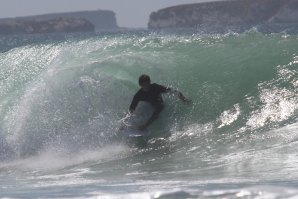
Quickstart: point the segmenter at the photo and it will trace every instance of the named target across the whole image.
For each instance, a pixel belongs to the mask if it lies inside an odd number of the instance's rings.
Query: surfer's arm
[[[178,98],[182,101],[186,103],[192,102],[191,101],[191,100],[185,97],[181,92],[177,91],[176,90]]]
[[[168,92],[172,93],[178,96],[179,99],[183,102],[187,103],[191,102],[191,100],[185,97],[180,91],[169,88],[166,89],[170,90]]]
[[[129,108],[129,113],[131,113],[132,114],[136,108],[138,104],[138,103],[140,100],[137,94],[133,97],[133,99]]]

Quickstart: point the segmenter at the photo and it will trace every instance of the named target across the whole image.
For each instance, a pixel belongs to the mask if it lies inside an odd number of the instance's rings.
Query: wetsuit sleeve
[[[163,86],[163,85],[156,84],[156,88],[157,87],[159,92],[162,93],[166,93],[172,90],[171,89],[171,88]]]
[[[134,111],[139,101],[140,101],[138,93],[136,93],[133,98],[133,99],[129,108],[130,111]]]

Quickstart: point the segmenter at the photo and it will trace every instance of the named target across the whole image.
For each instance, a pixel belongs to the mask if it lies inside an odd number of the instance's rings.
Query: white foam
[[[55,170],[65,168],[65,167],[79,165],[86,162],[94,162],[99,163],[107,161],[110,161],[114,159],[121,158],[127,155],[129,150],[127,146],[121,144],[113,145],[113,144],[108,146],[91,150],[82,150],[77,153],[70,152],[65,149],[56,150],[58,148],[49,148],[35,156],[25,159],[21,159],[11,162],[0,165],[0,167],[4,167],[13,166],[21,168],[19,169],[42,170]]]

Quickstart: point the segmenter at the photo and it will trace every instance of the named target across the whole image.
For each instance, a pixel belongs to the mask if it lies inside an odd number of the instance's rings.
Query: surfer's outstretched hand
[[[184,103],[187,104],[191,104],[192,101],[189,99],[185,97],[182,99],[183,104]]]
[[[191,100],[186,97],[180,92],[176,90],[172,91],[177,94],[178,98],[184,103],[189,104],[191,103]]]

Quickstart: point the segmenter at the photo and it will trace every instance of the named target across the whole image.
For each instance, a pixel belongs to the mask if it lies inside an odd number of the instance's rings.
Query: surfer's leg
[[[150,126],[152,122],[157,119],[160,113],[163,109],[164,105],[163,107],[163,104],[158,104],[160,105],[154,106],[154,110],[155,109],[152,115],[146,123],[142,126],[139,128],[142,130],[149,126],[149,124]]]
[[[157,119],[162,110],[163,110],[164,106],[163,104],[158,104],[160,105],[155,106],[155,109],[153,113],[152,118]]]
[[[152,121],[156,120],[161,112],[163,110],[164,106],[163,104],[159,104],[153,108],[155,109],[150,119]]]

